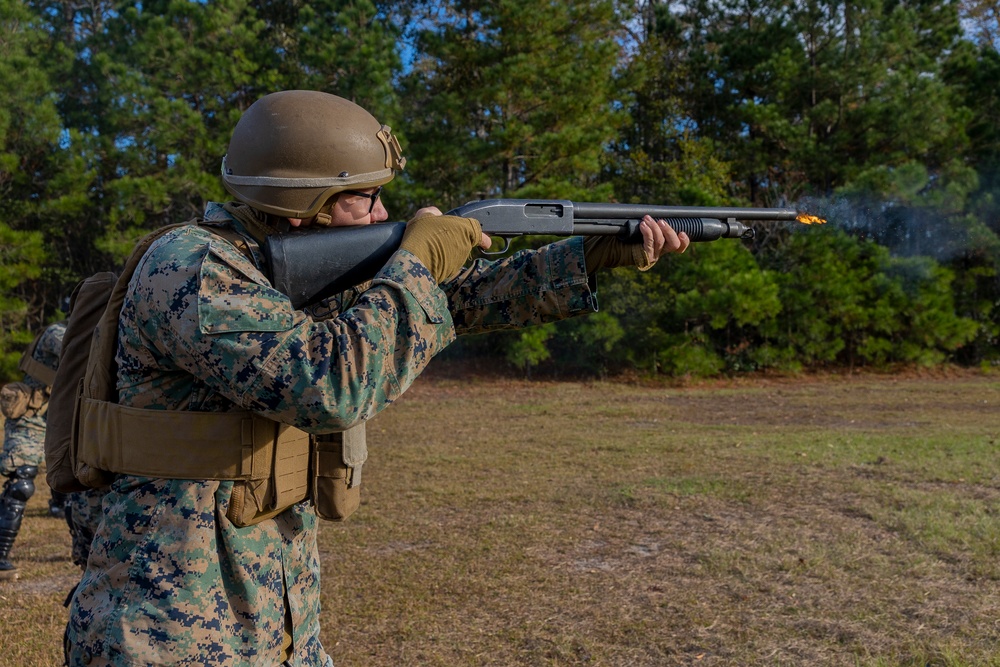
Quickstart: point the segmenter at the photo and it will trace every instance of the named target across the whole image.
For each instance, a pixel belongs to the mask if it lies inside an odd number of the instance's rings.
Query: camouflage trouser
[[[9,418],[4,420],[4,441],[3,452],[0,456],[0,471],[5,475],[12,474],[17,467],[24,465],[39,466],[44,458],[44,445],[46,421],[44,416]]]
[[[102,515],[102,499],[105,493],[104,489],[90,489],[68,494],[66,502],[66,517],[72,540],[72,558],[75,565],[85,569],[90,550],[90,546]]]

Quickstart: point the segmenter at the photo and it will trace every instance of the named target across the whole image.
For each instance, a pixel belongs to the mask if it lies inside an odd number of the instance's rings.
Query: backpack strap
[[[252,247],[245,236],[231,227],[212,221],[199,223],[202,228],[206,229],[228,241],[244,254],[252,263],[257,264]]]

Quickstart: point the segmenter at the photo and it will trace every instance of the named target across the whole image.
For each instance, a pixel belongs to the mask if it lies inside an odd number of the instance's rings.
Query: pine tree
[[[610,146],[605,177],[613,183],[616,197],[623,201],[681,205],[720,205],[728,203],[730,196],[728,189],[731,166],[724,161],[711,138],[702,135],[692,122],[685,94],[690,88],[690,54],[680,23],[667,3],[645,3],[629,23],[636,27],[630,31],[633,41],[626,64],[619,76],[619,89],[632,91],[626,99],[629,116],[618,137]]]
[[[956,46],[960,34],[955,6],[946,3],[922,2],[811,0],[802,3],[785,0],[715,1],[702,0],[688,5],[680,17],[690,40],[690,118],[702,135],[712,138],[735,168],[734,178],[744,199],[759,204],[794,201],[803,194],[829,195],[869,169],[918,162],[934,170],[950,162],[967,144],[964,130],[967,117],[940,74],[946,55]]]
[[[476,197],[525,197],[602,198],[611,193],[597,186],[603,152],[621,121],[613,75],[620,49],[615,38],[620,30],[611,0],[591,0],[571,3],[518,0],[487,2],[472,0],[431,7],[442,14],[434,23],[417,22],[417,58],[402,85],[407,106],[406,130],[412,145],[407,150],[413,157],[413,176],[423,187],[415,196],[455,205]]]
[[[74,211],[80,188],[86,185],[86,176],[60,146],[66,136],[56,108],[50,77],[37,55],[47,49],[48,37],[37,24],[29,7],[20,0],[0,0],[0,155],[0,189],[3,205],[0,213],[0,377],[10,377],[24,343],[31,340],[33,331],[59,315],[60,297],[69,295],[51,286],[59,280],[59,247],[46,247],[44,231],[53,231],[51,224]]]

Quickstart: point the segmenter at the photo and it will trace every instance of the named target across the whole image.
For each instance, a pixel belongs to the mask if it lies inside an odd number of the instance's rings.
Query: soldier
[[[26,504],[35,491],[34,480],[44,453],[44,443],[49,392],[58,364],[65,327],[65,322],[58,322],[47,327],[38,335],[25,352],[19,364],[24,376],[21,382],[7,383],[0,392],[0,409],[5,417],[3,454],[0,460],[0,471],[6,479],[0,498],[0,580],[12,580],[18,578],[18,569],[8,558],[20,528]],[[62,516],[62,498],[54,494],[49,503],[52,516]]]
[[[406,163],[392,131],[359,106],[333,95],[310,91],[286,91],[262,97],[245,112],[235,128],[223,164],[223,182],[236,201],[207,206],[205,219],[221,229],[190,225],[168,232],[149,247],[130,283],[118,325],[118,404],[142,416],[144,427],[127,443],[102,440],[100,456],[133,458],[133,470],[118,470],[104,501],[104,515],[91,546],[87,568],[73,599],[67,633],[67,664],[74,666],[152,664],[333,665],[319,641],[319,559],[316,546],[317,518],[349,514],[358,500],[340,501],[356,485],[364,459],[363,424],[406,390],[428,363],[460,333],[541,323],[597,310],[590,276],[600,267],[639,264],[646,268],[664,253],[685,250],[688,240],[661,221],[644,218],[642,246],[627,246],[611,238],[595,242],[572,238],[495,262],[478,261],[463,268],[472,248],[490,244],[475,220],[440,215],[437,207],[422,208],[407,226],[401,246],[373,280],[306,312],[298,310],[264,278],[260,245],[266,235],[319,226],[371,224],[389,219],[379,192]],[[241,412],[277,425],[268,478],[252,480],[207,469],[224,447],[244,448],[243,466],[257,465],[258,442],[226,436],[203,438],[211,418]],[[296,485],[281,484],[304,473],[309,457],[319,469],[330,442],[339,442],[347,472],[340,487],[312,477],[307,502]],[[312,434],[304,451],[297,430]]]

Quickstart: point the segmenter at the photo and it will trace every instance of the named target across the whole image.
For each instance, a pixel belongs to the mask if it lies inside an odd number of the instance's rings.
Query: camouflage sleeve
[[[31,356],[34,361],[55,372],[59,365],[59,358],[62,347],[62,343],[65,331],[65,322],[58,322],[48,326],[38,338]],[[25,374],[24,382],[34,388],[44,389],[48,385],[45,381],[34,377],[30,374]]]
[[[203,394],[215,391],[236,405],[316,433],[340,430],[373,416],[402,393],[429,362],[455,335],[445,298],[424,266],[411,254],[399,250],[352,307],[330,319],[318,321],[292,308],[288,298],[270,286],[265,277],[232,245],[206,231],[193,228],[167,234],[149,249],[131,282],[119,325],[119,389],[122,403],[139,407],[167,409],[225,409]]]
[[[51,367],[58,367],[58,359],[61,352],[63,339],[66,328],[65,322],[58,322],[48,326],[40,338],[34,355],[37,360]]]
[[[596,294],[591,288],[586,270],[582,237],[573,237],[533,250],[520,251],[502,260],[491,262],[479,259],[443,287],[447,294],[456,332],[464,334],[509,328],[518,328],[562,319],[598,310]]]

